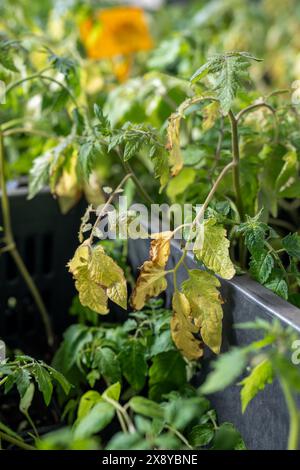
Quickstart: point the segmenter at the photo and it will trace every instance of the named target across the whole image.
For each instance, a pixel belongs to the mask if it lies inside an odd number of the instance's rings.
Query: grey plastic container
[[[268,385],[250,404],[244,414],[241,413],[241,405],[239,393],[240,388],[234,384],[223,391],[210,396],[211,404],[217,411],[220,422],[228,421],[233,423],[240,430],[248,449],[282,450],[287,448],[287,443],[289,423],[287,408],[278,382],[276,380],[272,385]],[[281,321],[283,325],[292,327],[300,333],[300,310],[251,279],[246,275],[234,277],[231,281],[221,280],[221,291],[224,302],[223,341],[222,350],[226,351],[232,346],[244,346],[261,337],[258,331],[237,329],[233,328],[234,324],[250,321],[260,318],[270,321],[277,319]],[[129,250],[129,259],[135,270],[148,258],[149,246],[149,240],[130,241]],[[203,366],[198,378],[199,385],[203,382],[209,370],[211,360],[215,355],[206,350],[206,357],[203,362]],[[179,246],[174,242],[168,268],[174,266],[181,254]],[[168,289],[166,293],[166,305],[170,306],[173,289],[172,275],[168,277]],[[199,269],[191,254],[187,261],[189,268]],[[179,283],[186,278],[186,270],[180,269],[178,273]]]

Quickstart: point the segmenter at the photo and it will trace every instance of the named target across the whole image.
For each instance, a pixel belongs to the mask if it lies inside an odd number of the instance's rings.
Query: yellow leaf
[[[108,287],[107,291],[107,295],[109,298],[111,300],[116,304],[123,308],[123,309],[127,309],[127,284],[125,278],[124,279],[117,282],[109,287]]]
[[[88,307],[96,312],[100,314],[106,314],[109,312],[107,306],[107,302],[108,298],[104,290],[101,286],[91,279],[88,267],[88,265],[82,265],[77,271],[75,285],[79,293],[79,299],[82,305]]]
[[[202,247],[198,248],[200,244],[197,238],[195,242],[196,248],[194,248],[194,253],[197,259],[198,259],[204,263],[206,267],[213,271],[217,274],[226,279],[231,279],[235,274],[235,269],[229,255],[229,249],[230,243],[226,236],[226,230],[221,225],[217,225],[215,219],[209,219],[204,222],[204,237]]]
[[[150,250],[150,259],[156,264],[162,267],[165,267],[169,257],[170,253],[170,243],[172,235],[172,231],[168,231],[159,233],[155,234],[152,234],[151,238],[152,238]]]
[[[96,282],[104,287],[108,287],[116,283],[121,281],[124,277],[123,271],[115,262],[112,258],[105,254],[104,250],[101,245],[98,245],[93,249],[91,258],[89,264],[89,270],[91,278]]]
[[[77,249],[73,258],[68,264],[69,269],[76,281],[75,285],[79,293],[80,302],[101,314],[108,313],[107,306],[108,297],[117,304],[126,310],[127,304],[127,283],[123,271],[105,252],[100,244],[93,248],[89,247],[87,243],[83,243]]]
[[[192,360],[196,360],[203,356],[203,349],[202,342],[194,336],[200,330],[192,323],[191,308],[188,300],[184,294],[177,291],[174,293],[172,302],[173,310],[173,316],[171,320],[171,332],[172,338],[176,346],[187,359]]]
[[[191,310],[191,314],[195,320],[195,323],[200,330],[201,336],[205,344],[210,347],[211,350],[217,354],[220,352],[220,349],[222,337],[222,323],[223,313],[221,305],[222,301],[218,289],[220,282],[216,277],[204,271],[196,270],[189,271],[190,277],[182,285],[183,291],[190,305]]]
[[[132,294],[131,300],[131,304],[134,309],[138,310],[142,309],[149,298],[157,296],[167,288],[167,282],[165,278],[165,269],[170,253],[170,243],[172,232],[168,231],[155,234],[152,235],[153,240],[151,241],[150,252],[150,259],[143,264],[135,287]]]
[[[73,257],[68,264],[69,271],[76,277],[79,268],[88,263],[89,255],[89,248],[87,244],[81,244],[77,249]]]
[[[209,105],[205,107],[203,112],[204,114],[204,120],[202,125],[203,131],[207,131],[213,127],[219,115],[219,103],[217,102],[213,102],[209,104]]]
[[[180,129],[181,115],[177,113],[171,115],[169,119],[169,123],[167,131],[168,137],[167,149],[169,152],[169,161],[171,173],[172,176],[176,176],[179,173],[183,166],[183,159],[180,146]]]
[[[169,183],[166,191],[169,198],[173,201],[175,200],[177,196],[185,192],[188,187],[192,184],[193,184],[196,176],[196,170],[193,168],[183,168],[179,174],[175,177],[171,179]]]
[[[155,264],[151,261],[146,261],[143,265],[140,272],[136,285],[133,291],[131,299],[131,303],[132,307],[136,310],[141,310],[144,306],[146,302],[149,298],[156,297],[167,288],[167,282],[165,278],[165,272],[163,268]]]

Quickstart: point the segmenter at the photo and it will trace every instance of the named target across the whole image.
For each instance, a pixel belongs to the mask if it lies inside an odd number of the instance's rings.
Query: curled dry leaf
[[[222,277],[226,279],[231,279],[235,274],[235,269],[229,255],[229,249],[230,243],[226,236],[226,230],[220,225],[216,223],[215,219],[209,219],[204,221],[204,236],[202,244],[196,237],[194,252],[196,258],[204,263],[206,267]],[[201,232],[200,236],[202,236]]]
[[[172,304],[173,310],[173,316],[171,320],[171,332],[172,338],[176,346],[181,352],[183,356],[190,360],[196,360],[203,356],[203,343],[195,337],[195,334],[199,333],[199,328],[193,323],[193,319],[191,315],[191,308],[187,297],[182,293],[176,291],[173,296]]]
[[[220,287],[220,282],[215,276],[204,271],[194,270],[189,271],[190,278],[182,283],[182,289],[190,305],[191,310],[191,314],[204,342],[211,350],[217,354],[220,352],[220,349],[222,337],[222,323],[223,313],[221,305],[222,301],[219,292],[217,288]]]
[[[82,243],[77,249],[73,258],[68,264],[69,270],[75,279],[75,285],[79,293],[79,298],[82,305],[86,306],[100,314],[104,314],[108,313],[107,303],[109,298],[124,309],[127,307],[127,286],[123,271],[105,252],[103,248],[99,245],[95,247],[91,247],[86,243]]]
[[[134,309],[138,310],[142,309],[149,298],[157,296],[167,288],[167,282],[165,278],[165,269],[170,253],[170,243],[172,232],[162,232],[152,236],[153,240],[151,241],[150,252],[150,260],[146,261],[141,268],[141,270],[134,290],[131,299],[131,304]]]
[[[180,146],[180,130],[181,114],[175,113],[170,116],[169,121],[168,130],[167,128],[168,140],[166,148],[169,152],[169,162],[171,174],[172,176],[176,176],[179,173],[183,166],[183,159]]]

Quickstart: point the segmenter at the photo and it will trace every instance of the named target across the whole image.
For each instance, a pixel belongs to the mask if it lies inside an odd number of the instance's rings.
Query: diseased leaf
[[[167,149],[169,152],[169,164],[172,177],[175,176],[179,173],[183,166],[183,159],[180,146],[180,125],[182,116],[178,113],[173,113],[169,119],[169,123],[167,131],[168,137]]]
[[[170,240],[171,232],[164,232],[157,234],[155,234],[151,237],[155,238],[151,241],[150,252],[150,261],[145,261],[142,267],[131,298],[131,304],[135,310],[141,310],[149,298],[157,296],[167,288],[167,282],[165,278],[165,267],[169,257],[170,251]]]
[[[177,196],[185,192],[188,187],[194,182],[196,175],[196,170],[193,168],[183,168],[178,175],[171,179],[169,183],[166,191],[168,196],[171,200],[175,200]]]
[[[108,297],[123,308],[127,308],[127,283],[123,271],[105,252],[101,245],[91,248],[85,242],[78,247],[73,258],[68,264],[69,269],[75,279],[75,285],[79,293],[79,298],[82,305],[86,306],[100,314],[104,314],[108,313],[107,305]]]
[[[235,273],[235,269],[229,255],[229,249],[230,243],[226,236],[226,230],[220,225],[216,223],[215,219],[209,219],[204,222],[204,236],[203,240],[199,240],[199,237],[196,238],[194,252],[196,258],[203,262],[207,268],[213,271],[217,274],[226,279],[231,279]]]
[[[88,307],[96,312],[100,314],[105,314],[109,313],[107,306],[107,296],[104,289],[101,286],[91,279],[88,268],[88,265],[83,265],[85,266],[80,267],[76,276],[75,286],[79,293],[79,298],[82,305]]]
[[[194,336],[200,329],[193,323],[193,319],[191,315],[191,308],[189,302],[184,294],[176,291],[173,296],[172,306],[173,308],[173,316],[170,323],[172,338],[176,346],[185,357],[190,360],[198,360],[203,354],[203,349],[201,341]]]
[[[220,350],[222,338],[222,323],[223,313],[221,305],[222,301],[219,292],[217,288],[220,287],[220,282],[216,277],[204,271],[196,270],[192,270],[189,272],[190,278],[182,283],[182,289],[190,305],[191,310],[191,314],[194,319],[195,324],[200,331],[203,342],[208,345],[212,351],[218,354]]]
[[[242,409],[243,414],[247,407],[250,402],[257,394],[261,390],[263,390],[268,383],[272,383],[273,377],[273,369],[272,364],[270,360],[266,359],[255,366],[249,375],[239,383],[242,385],[241,393]]]
[[[204,117],[202,127],[204,131],[208,131],[209,130],[214,126],[217,119],[219,115],[219,107],[220,107],[219,103],[215,101],[206,106],[203,111]]]
[[[298,174],[299,166],[296,149],[290,149],[283,157],[284,164],[276,180],[275,186],[279,196],[282,196],[280,194],[293,185],[298,179]]]

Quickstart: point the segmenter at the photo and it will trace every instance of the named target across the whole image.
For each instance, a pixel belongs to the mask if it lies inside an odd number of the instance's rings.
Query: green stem
[[[282,390],[284,395],[288,410],[290,419],[290,424],[288,442],[288,450],[297,450],[299,441],[299,413],[294,399],[288,384],[286,380],[282,376],[280,380]]]
[[[192,450],[193,448],[189,443],[187,439],[175,428],[171,427],[173,426],[166,425],[166,428],[176,435],[188,448]]]
[[[16,264],[31,293],[41,315],[45,328],[49,346],[53,345],[54,339],[50,321],[47,311],[39,292],[22,259],[16,247],[13,235],[11,223],[11,218],[9,201],[7,193],[5,177],[5,164],[4,141],[2,132],[0,130],[0,177],[1,199],[2,214],[3,218],[4,234],[5,243],[9,252]]]
[[[59,86],[67,92],[76,108],[78,108],[79,107],[75,97],[69,89],[69,88],[59,81],[53,78],[46,75],[44,75],[40,72],[37,73],[29,76],[19,80],[13,83],[6,88],[6,96],[14,89],[24,83],[28,81],[34,80],[37,79],[49,81]]]
[[[36,450],[36,448],[14,437],[7,434],[2,431],[0,431],[0,439],[2,439],[12,444],[17,446],[22,449],[27,450]]]
[[[236,203],[239,213],[241,222],[245,220],[245,216],[240,183],[240,171],[239,167],[240,161],[239,142],[238,129],[238,121],[230,110],[228,115],[231,122],[232,138],[232,156],[234,165],[233,178],[233,184],[236,196]]]

